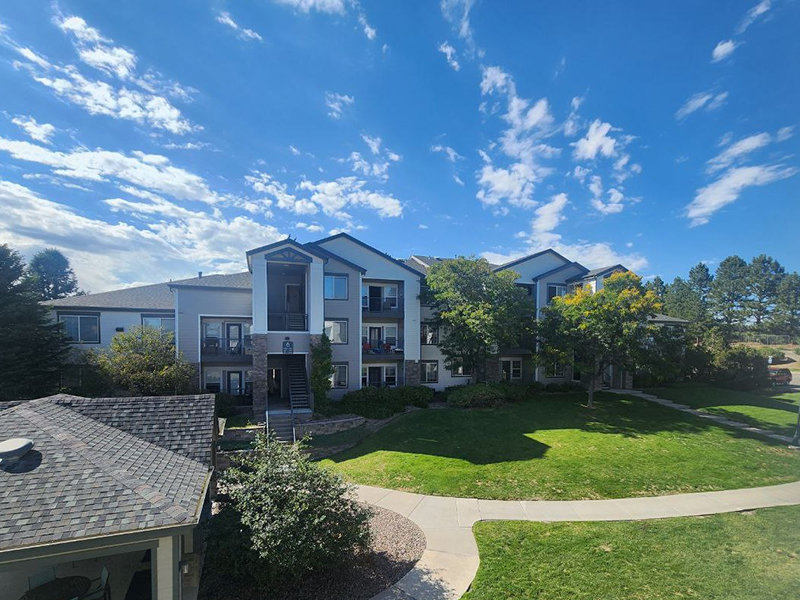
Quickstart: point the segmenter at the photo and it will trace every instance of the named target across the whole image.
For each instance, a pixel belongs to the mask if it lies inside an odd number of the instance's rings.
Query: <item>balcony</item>
[[[201,341],[201,354],[202,362],[207,364],[222,363],[251,364],[252,362],[251,339],[249,335],[234,338],[214,336],[206,336]]]
[[[403,318],[403,306],[401,298],[391,298],[385,299],[374,297],[362,298],[362,318]]]
[[[386,340],[364,340],[362,337],[362,357],[366,360],[397,360],[402,359],[404,354],[403,345],[403,340],[399,338],[390,338]]]
[[[268,331],[308,331],[308,318],[307,314],[290,312],[268,312]]]

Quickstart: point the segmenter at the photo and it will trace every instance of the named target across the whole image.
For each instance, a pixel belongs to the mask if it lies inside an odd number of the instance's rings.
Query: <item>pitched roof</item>
[[[82,414],[73,407],[78,398],[55,396],[22,403],[2,411],[0,422],[0,439],[23,436],[34,440],[36,446],[17,463],[0,467],[0,504],[4,507],[0,525],[0,553],[31,546],[173,526],[194,525],[199,518],[211,472],[210,466],[143,438]],[[213,426],[213,395],[195,396],[190,411],[208,415],[206,404],[212,406],[211,421],[204,421],[203,426],[210,430]],[[152,422],[161,417],[159,411],[145,420]]]
[[[402,260],[397,259],[358,239],[351,235],[343,232],[309,243],[305,246],[320,247],[326,242],[341,238],[346,239],[392,262],[405,269],[410,271],[416,275],[421,275],[419,270],[408,265]]]
[[[495,267],[495,270],[501,270],[509,268],[517,264],[519,264],[547,253],[552,254],[566,262],[570,262],[562,255],[551,248],[550,248],[516,259]]]
[[[408,266],[426,275],[428,269],[435,264],[455,259],[452,257],[436,257],[424,255],[417,255],[415,254],[407,259],[403,259],[403,262]],[[497,269],[498,265],[489,262],[489,266],[493,269]]]
[[[577,268],[581,270],[581,274],[574,277],[582,278],[587,271],[588,270],[577,262],[569,262],[571,263],[564,264],[560,266],[537,275],[533,277],[534,281],[550,276],[561,271],[572,267]]]
[[[155,284],[133,287],[105,292],[75,296],[44,302],[48,305],[57,309],[68,308],[86,308],[126,310],[174,310],[174,299],[169,288],[184,286],[222,288],[237,288],[248,289],[252,288],[251,277],[248,272],[232,274],[216,274]]]

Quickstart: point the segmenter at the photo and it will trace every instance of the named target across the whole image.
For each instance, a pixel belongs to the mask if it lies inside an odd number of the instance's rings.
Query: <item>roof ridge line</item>
[[[166,513],[172,518],[177,519],[182,516],[181,521],[185,521],[193,517],[187,510],[171,501],[165,494],[115,462],[94,456],[85,450],[89,445],[67,431],[51,424],[49,420],[35,410],[25,405],[13,407],[22,415],[34,422],[50,437],[69,446],[74,451],[103,471],[107,475],[155,508],[159,512]],[[142,443],[150,445],[190,461],[199,462],[157,445],[119,429],[108,425],[85,415],[78,413],[82,418],[90,419],[102,427],[113,429],[124,435],[135,439]],[[72,412],[68,407],[50,402],[52,406]],[[129,484],[136,481],[135,487]],[[202,465],[204,469],[208,470],[206,465]]]

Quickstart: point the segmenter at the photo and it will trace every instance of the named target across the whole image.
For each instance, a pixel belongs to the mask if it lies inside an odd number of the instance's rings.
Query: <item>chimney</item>
[[[203,274],[202,271],[198,271],[198,278],[202,278]]]

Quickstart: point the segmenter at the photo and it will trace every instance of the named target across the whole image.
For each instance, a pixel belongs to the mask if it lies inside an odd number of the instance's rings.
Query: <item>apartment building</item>
[[[420,304],[420,294],[428,268],[445,259],[420,255],[398,260],[348,234],[343,233],[304,244],[289,238],[246,252],[246,272],[227,275],[202,275],[194,278],[51,301],[55,319],[63,322],[77,349],[103,348],[116,333],[141,325],[174,331],[177,351],[197,366],[198,387],[205,390],[252,397],[254,411],[310,413],[314,402],[309,389],[310,348],[325,332],[331,341],[334,367],[330,397],[335,398],[365,386],[423,385],[438,389],[469,382],[471,374],[458,365],[447,365],[439,347],[439,335],[431,307]],[[604,278],[625,268],[620,264],[592,271],[550,249],[495,267],[497,271],[511,269],[518,274],[517,284],[527,289],[538,310],[578,285],[600,290]],[[507,348],[487,368],[487,378],[514,381],[563,381],[581,377],[557,365],[534,365],[528,350]]]

